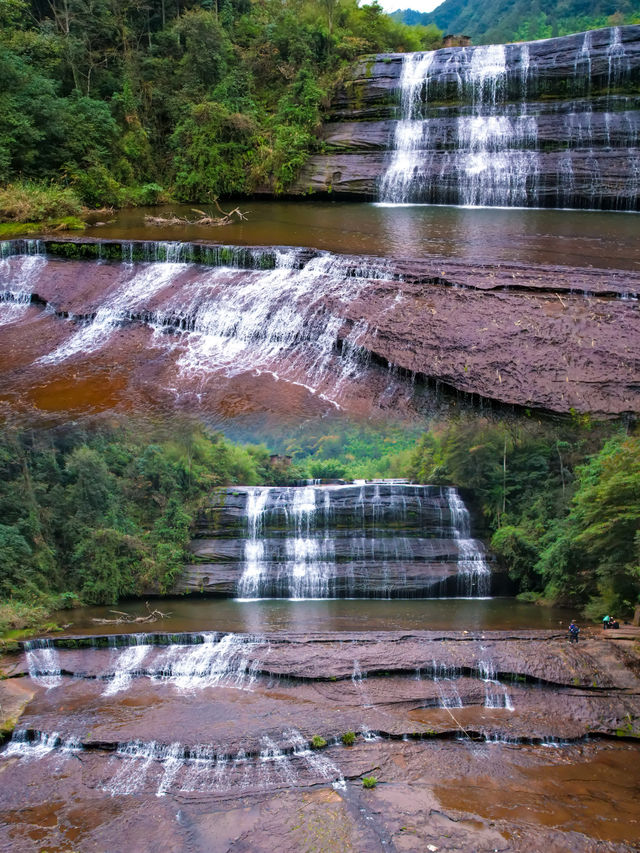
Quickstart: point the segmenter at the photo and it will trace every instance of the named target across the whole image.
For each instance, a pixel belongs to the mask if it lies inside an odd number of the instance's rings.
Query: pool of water
[[[116,609],[132,616],[145,616],[149,609],[157,609],[168,615],[150,624],[131,623],[107,624],[94,620],[118,618],[111,607],[90,607],[56,613],[56,622],[66,625],[65,634],[97,634],[148,631],[187,632],[192,631],[221,631],[259,634],[274,631],[292,632],[430,630],[459,630],[564,629],[576,614],[571,610],[554,607],[542,607],[508,598],[474,599],[338,600],[238,600],[178,597],[146,602],[120,603]]]
[[[388,206],[357,202],[242,200],[225,202],[224,209],[231,209],[237,205],[247,213],[247,220],[220,227],[205,227],[194,225],[155,226],[145,223],[145,215],[166,217],[173,213],[193,220],[197,216],[189,206],[174,205],[118,211],[112,222],[89,229],[86,235],[103,239],[199,241],[244,245],[281,245],[304,246],[350,254],[368,254],[393,258],[425,258],[436,256],[481,263],[502,261],[601,268],[640,269],[639,214],[567,210],[472,208],[422,205],[406,206]]]

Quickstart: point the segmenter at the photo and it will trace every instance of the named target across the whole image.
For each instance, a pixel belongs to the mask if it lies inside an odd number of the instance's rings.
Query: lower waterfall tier
[[[469,512],[455,488],[448,487],[383,483],[361,485],[239,488],[217,490],[199,516],[196,539],[190,544],[194,562],[186,566],[174,592],[200,592],[245,598],[387,598],[467,596],[482,597],[491,594],[495,586],[482,543],[472,537]]]
[[[0,853],[31,853],[37,849],[121,850],[125,827],[128,847],[137,853],[248,850],[254,853],[294,853],[309,849],[310,839],[322,839],[318,849],[362,850],[557,851],[631,853],[638,849],[637,792],[640,775],[638,679],[607,637],[589,636],[570,646],[561,631],[477,631],[460,631],[300,632],[163,634],[52,638],[24,643],[21,653],[4,656],[13,676],[0,682],[5,693],[19,681],[31,699],[1,756],[2,794],[0,801]],[[363,777],[372,777],[376,790],[363,789]]]

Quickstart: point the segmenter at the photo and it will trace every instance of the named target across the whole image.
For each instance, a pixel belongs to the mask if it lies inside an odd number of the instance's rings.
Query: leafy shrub
[[[378,782],[377,778],[373,776],[367,776],[362,779],[363,788],[367,789],[371,789],[375,788]]]
[[[341,736],[342,743],[346,746],[350,746],[354,744],[356,739],[356,735],[353,731],[349,731],[345,733]]]
[[[48,184],[29,181],[19,181],[0,188],[0,222],[39,222],[71,216],[78,216],[82,211],[82,204],[78,196],[73,190],[54,184]]]
[[[317,750],[322,749],[327,746],[327,742],[322,736],[318,735],[314,735],[311,739],[310,745],[312,749]]]

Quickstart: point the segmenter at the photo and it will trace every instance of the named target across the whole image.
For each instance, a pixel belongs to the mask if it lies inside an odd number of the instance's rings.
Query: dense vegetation
[[[330,429],[306,430],[284,443],[293,463],[283,469],[282,459],[271,460],[265,446],[240,446],[191,422],[86,429],[72,426],[52,431],[4,430],[0,438],[0,600],[0,628],[41,620],[47,609],[77,603],[112,603],[125,596],[170,589],[185,560],[193,515],[212,486],[232,484],[279,484],[308,476],[341,477],[407,476],[421,482],[457,485],[472,503],[480,529],[524,596],[585,606],[590,615],[629,613],[640,594],[640,436],[617,428],[581,422],[556,426],[525,419],[500,422],[468,417],[434,424],[420,436],[402,429],[335,425]]]
[[[383,50],[415,50],[440,43],[437,28],[409,27],[391,20],[376,3],[360,6],[356,0],[157,0],[147,3],[117,0],[0,0],[0,184],[30,180],[60,184],[88,206],[154,203],[170,194],[177,200],[206,202],[213,195],[248,193],[261,189],[285,191],[310,151],[319,144],[313,133],[344,66],[360,54]],[[20,211],[2,206],[0,220],[12,221]],[[9,191],[9,197],[29,189],[20,183]]]
[[[343,426],[328,433],[308,433],[287,443],[286,450],[310,477],[409,477],[417,482],[454,485],[462,489],[473,506],[480,534],[489,540],[492,548],[524,596],[586,606],[593,616],[609,610],[628,613],[637,602],[640,591],[640,437],[614,427],[577,418],[573,423],[551,424],[525,418],[502,421],[466,417],[435,423],[420,437],[410,431]]]
[[[411,467],[412,476],[422,481],[448,483],[470,490],[470,496],[483,516],[493,552],[499,557],[524,594],[533,599],[543,596],[548,600],[583,605],[592,617],[610,610],[628,613],[639,600],[640,588],[640,438],[623,430],[615,431],[585,423],[559,428],[527,421],[492,423],[464,421],[449,423],[422,436]]]
[[[146,591],[166,592],[184,563],[193,515],[212,486],[239,482],[253,484],[273,478],[265,447],[240,447],[197,426],[172,422],[166,429],[138,423],[127,428],[86,430],[70,427],[54,431],[3,431],[0,445],[0,600],[26,603],[29,608],[65,606],[80,600],[90,603],[108,603]]]
[[[505,42],[540,39],[604,27],[640,23],[640,0],[533,0],[486,0],[482,4],[471,0],[445,0],[433,12],[421,14],[410,9],[395,12],[392,17],[399,22],[410,24],[435,25],[448,33],[469,35],[476,44]]]

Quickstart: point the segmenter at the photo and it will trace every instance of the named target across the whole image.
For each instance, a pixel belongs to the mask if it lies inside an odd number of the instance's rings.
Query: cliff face
[[[469,596],[488,595],[494,585],[481,542],[471,538],[470,515],[455,488],[382,483],[359,485],[220,489],[212,495],[209,506],[201,511],[192,545],[193,563],[185,568],[176,588],[177,592],[199,591],[246,598],[378,598],[464,595]]]
[[[335,99],[321,134],[326,150],[307,162],[294,191],[346,193],[394,202],[567,207],[639,210],[640,180],[640,26],[599,30],[571,36],[521,44],[445,48],[428,54],[386,54],[362,60]]]

